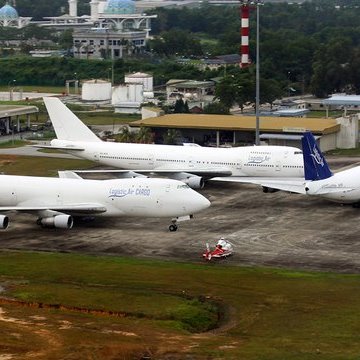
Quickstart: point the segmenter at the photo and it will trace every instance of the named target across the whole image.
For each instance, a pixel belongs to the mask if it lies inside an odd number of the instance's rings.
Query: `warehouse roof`
[[[324,105],[337,105],[348,106],[346,105],[355,106],[360,106],[360,95],[334,95],[329,98],[322,101]]]
[[[289,116],[287,117],[293,116],[297,116],[299,117],[305,115],[311,111],[308,109],[295,109],[289,108],[287,109],[282,109],[275,111],[274,111],[272,115],[279,116]]]
[[[168,86],[173,86],[179,88],[193,88],[206,87],[210,87],[215,85],[214,81],[203,81],[191,80],[171,79],[165,84]]]
[[[302,137],[303,139],[303,134],[272,134],[269,133],[265,134],[260,134],[260,140],[267,140],[271,139],[284,140],[292,140],[301,141]],[[314,136],[317,141],[321,136]]]
[[[206,114],[168,114],[163,116],[132,122],[130,126],[140,126],[158,128],[176,128],[221,130],[254,131],[256,124],[256,120],[255,116],[214,115]],[[337,132],[340,128],[335,119],[311,118],[279,117],[265,116],[260,118],[260,132],[303,132],[307,130],[317,133],[325,134]]]

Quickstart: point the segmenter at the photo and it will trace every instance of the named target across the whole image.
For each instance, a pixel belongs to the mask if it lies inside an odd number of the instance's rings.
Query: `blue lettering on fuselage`
[[[248,163],[258,164],[262,163],[271,159],[271,157],[267,155],[264,156],[260,155],[251,155],[250,154]]]
[[[119,198],[133,195],[134,196],[150,196],[151,192],[151,190],[150,189],[142,188],[135,188],[137,189],[129,188],[115,188],[109,190],[109,198],[115,198],[115,197]]]
[[[136,188],[135,195],[138,196],[150,196],[150,189],[138,188],[137,190]]]

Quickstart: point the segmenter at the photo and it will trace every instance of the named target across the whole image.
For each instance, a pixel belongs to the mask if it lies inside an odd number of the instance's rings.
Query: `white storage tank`
[[[125,83],[130,84],[143,84],[143,88],[145,92],[152,92],[153,90],[153,76],[149,74],[138,72],[135,73],[126,75],[125,76]]]
[[[105,80],[97,79],[92,79],[94,80],[89,80],[82,83],[82,100],[87,101],[104,101],[109,100],[109,102],[111,98],[112,88],[111,82]]]
[[[112,96],[112,104],[115,105],[121,103],[128,103],[128,102],[140,104],[144,101],[143,92],[143,88],[142,84],[125,84],[127,85],[122,85],[115,87]]]

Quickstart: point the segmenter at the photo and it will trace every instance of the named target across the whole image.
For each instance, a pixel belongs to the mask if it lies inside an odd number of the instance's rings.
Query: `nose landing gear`
[[[169,231],[172,232],[177,231],[178,227],[175,222],[173,225],[172,223],[169,227]]]
[[[177,231],[178,227],[177,223],[183,221],[187,221],[192,219],[193,217],[193,215],[185,215],[187,216],[182,216],[174,218],[171,220],[171,224],[169,226],[169,231],[172,232]]]

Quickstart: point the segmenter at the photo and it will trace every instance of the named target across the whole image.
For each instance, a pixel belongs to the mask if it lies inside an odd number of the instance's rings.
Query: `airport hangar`
[[[168,129],[179,130],[182,140],[208,146],[236,146],[254,144],[255,138],[256,120],[255,116],[218,115],[202,114],[168,114],[166,115],[149,118],[130,123],[130,127],[144,127],[151,128],[155,136],[155,143],[161,143]],[[306,131],[313,132],[322,150],[326,151],[338,148],[353,148],[358,145],[359,137],[358,133],[360,114],[357,114],[336,119],[260,116],[260,140],[271,145],[286,145],[301,148],[301,136]]]

